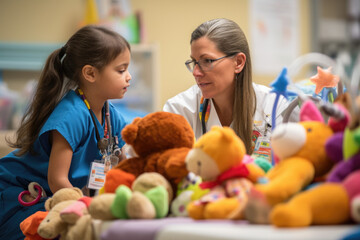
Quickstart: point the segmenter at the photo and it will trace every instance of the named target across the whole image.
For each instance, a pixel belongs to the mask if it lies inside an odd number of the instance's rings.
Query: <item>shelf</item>
[[[0,70],[12,70],[23,71],[27,70],[32,71],[40,71],[42,68],[48,56],[55,50],[63,46],[63,43],[20,43],[0,42]],[[146,55],[151,55],[156,47],[155,45],[141,44],[139,45],[131,45],[131,50],[133,54],[140,53]]]
[[[159,104],[158,87],[158,46],[155,44],[133,44],[131,47],[131,62],[129,69],[133,78],[131,82],[132,86],[122,101],[128,103],[128,107],[147,112],[152,112],[160,108]],[[37,72],[41,71],[48,56],[55,50],[61,47],[65,43],[20,43],[0,42],[0,71],[32,71]],[[139,102],[134,102],[135,98]]]
[[[24,70],[33,71],[41,71],[42,67],[50,53],[62,46],[62,44],[50,43],[43,43],[45,44],[37,43],[14,43],[0,42],[0,70],[9,70],[26,71]]]

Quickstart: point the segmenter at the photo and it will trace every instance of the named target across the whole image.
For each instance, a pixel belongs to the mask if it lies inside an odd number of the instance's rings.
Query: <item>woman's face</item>
[[[196,64],[193,71],[193,75],[197,84],[201,90],[204,98],[215,98],[221,95],[232,96],[233,90],[235,85],[235,81],[236,61],[236,57],[227,57],[214,62],[213,63],[213,68],[208,71],[202,71],[198,65]],[[206,37],[201,37],[191,43],[191,58],[196,61],[198,61],[201,59],[216,59],[227,55],[218,50],[214,42],[213,42]]]

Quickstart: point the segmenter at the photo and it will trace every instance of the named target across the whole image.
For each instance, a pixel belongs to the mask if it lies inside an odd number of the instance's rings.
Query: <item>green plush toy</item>
[[[169,182],[161,175],[155,172],[149,172],[141,175],[135,180],[132,186],[132,190],[123,184],[116,189],[114,200],[111,205],[110,210],[114,217],[121,219],[143,219],[164,218],[168,213],[169,209],[169,205],[173,195],[172,188]]]
[[[257,157],[254,159],[254,163],[260,167],[260,168],[264,170],[265,174],[266,173],[272,168],[272,164],[267,159],[263,157]]]
[[[178,185],[176,196],[174,200],[172,201],[171,206],[171,215],[175,217],[187,217],[188,215],[186,208],[188,204],[192,201],[200,199],[201,197],[209,192],[209,189],[201,189],[199,185],[202,181],[201,177],[197,176],[193,173],[189,172],[187,176],[182,179]]]

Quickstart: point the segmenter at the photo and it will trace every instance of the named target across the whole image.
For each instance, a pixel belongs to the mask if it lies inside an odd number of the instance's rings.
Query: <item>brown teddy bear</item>
[[[142,118],[135,118],[132,123],[126,126],[122,132],[122,138],[133,150],[137,156],[122,161],[113,169],[108,172],[105,183],[105,192],[113,192],[116,187],[122,184],[126,185],[130,188],[134,179],[131,176],[137,177],[144,172],[157,172],[164,176],[176,190],[176,185],[180,180],[186,176],[188,172],[186,168],[185,161],[186,155],[191,149],[195,140],[194,133],[190,125],[184,117],[177,114],[165,112],[154,112]]]

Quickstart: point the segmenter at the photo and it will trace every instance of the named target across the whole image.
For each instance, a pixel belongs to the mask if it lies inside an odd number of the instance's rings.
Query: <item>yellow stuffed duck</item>
[[[254,188],[265,196],[265,200],[272,206],[287,200],[312,182],[316,178],[324,176],[332,167],[332,162],[328,157],[325,150],[325,143],[333,134],[333,130],[325,123],[320,112],[312,101],[306,101],[303,105],[300,112],[300,123],[290,123],[279,125],[272,134],[271,143],[273,151],[278,163],[266,174],[267,183],[263,184],[256,184]]]
[[[247,156],[244,144],[231,128],[214,126],[209,132],[205,134],[196,142],[186,158],[187,169],[197,175],[201,177],[203,181],[199,186],[203,189],[210,189],[210,191],[199,199],[191,202],[187,206],[187,211],[189,216],[194,219],[237,219],[242,218],[242,210],[247,201],[247,194],[253,184],[259,178],[265,175],[264,171],[254,163],[243,164],[243,159]]]

